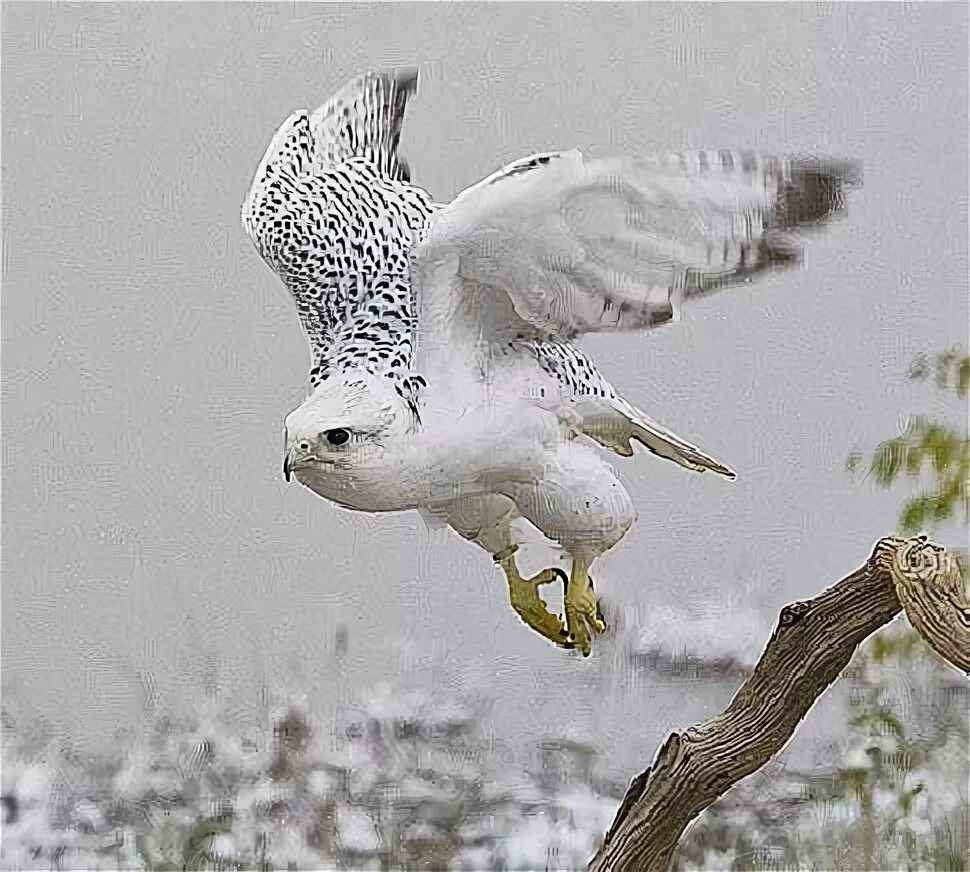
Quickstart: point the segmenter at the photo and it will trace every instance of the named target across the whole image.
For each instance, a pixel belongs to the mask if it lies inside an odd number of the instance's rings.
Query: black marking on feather
[[[306,112],[297,115],[256,179],[243,216],[261,253],[286,284],[295,301],[314,356],[308,387],[312,391],[335,372],[359,367],[388,377],[397,387],[412,365],[414,317],[408,255],[415,235],[423,229],[433,209],[427,192],[407,185],[411,169],[396,153],[407,100],[416,90],[417,70],[365,74],[344,86],[327,103],[315,137]],[[401,387],[411,397],[416,383]]]
[[[764,271],[789,268],[801,262],[803,249],[799,231],[817,224],[844,210],[846,193],[862,185],[862,167],[857,162],[815,157],[778,157],[758,154],[747,149],[735,152],[723,150],[716,153],[720,171],[748,184],[778,191],[772,202],[766,202],[762,209],[742,215],[743,229],[733,238],[725,238],[717,249],[708,246],[707,265],[687,268],[674,279],[688,297],[696,297],[753,279]],[[704,165],[703,159],[698,158],[698,169]]]
[[[557,153],[550,153],[530,157],[514,162],[504,169],[501,174],[491,181],[490,184],[495,184],[514,176],[523,174],[539,168],[548,164],[554,159],[558,159],[562,156]]]

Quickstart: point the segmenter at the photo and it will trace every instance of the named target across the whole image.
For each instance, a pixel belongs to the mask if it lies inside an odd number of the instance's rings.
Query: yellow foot
[[[512,607],[521,620],[542,636],[560,647],[569,648],[574,646],[567,640],[567,632],[560,617],[550,613],[545,602],[539,595],[538,587],[561,580],[565,590],[567,586],[567,577],[561,569],[555,568],[546,569],[529,579],[522,578],[515,565],[514,554],[517,548],[513,547],[495,556],[495,561],[503,568],[508,582],[510,600]]]
[[[588,573],[588,562],[574,558],[569,581],[566,587],[564,603],[568,640],[581,649],[583,657],[590,656],[592,641],[592,634],[603,634],[607,627],[595,593],[592,580]]]

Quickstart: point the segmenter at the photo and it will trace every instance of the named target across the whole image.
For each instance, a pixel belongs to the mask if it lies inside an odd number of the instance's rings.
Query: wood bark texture
[[[816,700],[842,673],[860,643],[904,609],[911,623],[937,654],[962,673],[970,675],[970,596],[966,574],[956,554],[921,537],[906,539],[887,537],[877,542],[866,564],[810,600],[793,602],[782,609],[776,626],[757,665],[722,714],[669,736],[659,750],[651,767],[634,777],[603,843],[589,866],[590,872],[661,872],[668,869],[678,843],[689,823],[734,784],[762,766],[785,745]]]

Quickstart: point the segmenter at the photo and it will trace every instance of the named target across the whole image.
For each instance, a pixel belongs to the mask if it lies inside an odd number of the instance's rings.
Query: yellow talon
[[[566,574],[560,569],[552,568],[544,570],[532,578],[526,579],[521,576],[515,564],[514,555],[517,548],[513,547],[495,556],[495,560],[503,568],[508,582],[510,600],[512,607],[521,620],[539,634],[560,647],[570,648],[574,646],[567,640],[567,632],[561,618],[548,611],[547,605],[537,592],[540,586],[560,580],[566,588],[567,583]]]
[[[592,580],[588,573],[589,562],[574,557],[569,581],[565,593],[564,607],[569,640],[579,647],[584,657],[590,655],[592,642],[592,634],[603,634],[607,627],[595,593]]]

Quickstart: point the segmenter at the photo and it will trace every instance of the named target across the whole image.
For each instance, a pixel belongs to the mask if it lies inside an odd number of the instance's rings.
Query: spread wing
[[[419,297],[421,352],[506,340],[510,334],[534,334],[563,339],[589,332],[653,327],[678,318],[684,299],[751,279],[766,269],[798,263],[804,232],[844,209],[844,194],[861,183],[861,164],[828,158],[759,156],[753,152],[703,152],[660,159],[622,157],[593,159],[574,151],[538,155],[515,162],[461,193],[432,219],[426,238],[412,252],[412,279]]]
[[[358,308],[379,281],[378,274],[387,268],[380,258],[391,260],[398,251],[403,263],[415,226],[422,225],[427,208],[425,192],[408,187],[409,169],[397,150],[407,102],[416,91],[417,71],[411,68],[393,72],[371,72],[351,80],[313,113],[303,110],[292,113],[277,131],[259,165],[242,208],[243,227],[268,265],[279,275],[294,299],[316,363],[310,381],[317,377],[345,333],[351,333]]]

